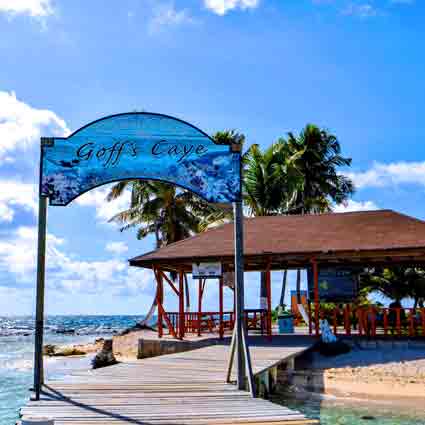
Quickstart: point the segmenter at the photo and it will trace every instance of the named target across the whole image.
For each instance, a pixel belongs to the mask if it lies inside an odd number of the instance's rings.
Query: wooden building
[[[245,271],[266,271],[268,293],[266,310],[245,310],[248,329],[257,329],[272,336],[271,271],[275,270],[312,268],[314,279],[314,307],[310,311],[309,331],[319,334],[319,319],[321,314],[318,284],[319,268],[340,265],[366,267],[374,266],[409,265],[425,266],[425,222],[390,210],[291,216],[273,216],[249,218],[244,219],[244,235]],[[229,223],[132,259],[129,265],[153,269],[157,284],[158,318],[158,333],[163,336],[163,322],[173,336],[183,338],[187,332],[201,333],[213,324],[222,337],[227,327],[232,328],[233,312],[223,312],[223,277],[220,281],[219,302],[220,308],[218,312],[203,312],[201,303],[205,281],[199,280],[199,307],[196,313],[184,311],[184,292],[185,280],[192,271],[192,264],[202,262],[221,262],[224,272],[232,272],[234,267],[234,243],[233,224]],[[361,334],[376,335],[378,318],[383,324],[383,333],[389,333],[388,318],[392,313],[387,309],[363,311],[348,304],[334,309],[332,321],[336,332],[341,324],[346,334],[352,333],[350,316],[356,315],[359,325],[356,331]],[[409,334],[425,335],[425,311],[408,309],[407,315]],[[163,305],[164,283],[169,284],[179,298],[179,311],[174,313],[166,312]],[[405,313],[399,309],[395,313],[397,320],[397,334],[401,335]],[[176,285],[165,272],[176,272],[179,277]]]

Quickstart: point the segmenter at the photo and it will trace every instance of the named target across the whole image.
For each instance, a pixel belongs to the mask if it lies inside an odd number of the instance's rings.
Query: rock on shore
[[[102,348],[95,356],[92,361],[92,365],[93,369],[109,366],[113,365],[118,363],[113,353],[113,343],[112,339],[108,340],[105,340],[103,344]]]
[[[48,344],[44,346],[43,350],[43,354],[52,357],[80,356],[95,353],[102,349],[105,340],[102,338],[98,338],[100,339],[96,339],[94,343],[81,344],[69,345],[58,345]]]

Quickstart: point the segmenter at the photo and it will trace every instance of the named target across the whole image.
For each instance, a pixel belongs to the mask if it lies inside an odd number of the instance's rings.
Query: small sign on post
[[[192,275],[193,279],[205,279],[222,278],[222,266],[221,262],[201,262],[199,263],[193,263],[192,268]]]

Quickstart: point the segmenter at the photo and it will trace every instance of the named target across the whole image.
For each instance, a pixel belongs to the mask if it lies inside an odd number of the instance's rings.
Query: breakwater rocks
[[[43,350],[43,354],[50,357],[80,356],[94,353],[102,349],[105,341],[102,337],[98,339],[96,339],[94,343],[83,344],[67,345],[58,345],[48,344],[44,346]]]

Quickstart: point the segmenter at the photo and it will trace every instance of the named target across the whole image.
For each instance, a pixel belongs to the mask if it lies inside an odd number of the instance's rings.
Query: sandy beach
[[[322,356],[318,353],[312,353],[299,361],[293,379],[293,383],[296,387],[309,391],[315,391],[337,396],[354,397],[371,400],[402,400],[405,404],[410,398],[415,404],[420,400],[424,401],[425,387],[425,348],[391,348],[391,346],[384,346],[373,349],[367,349],[355,348],[349,353],[330,358]]]

